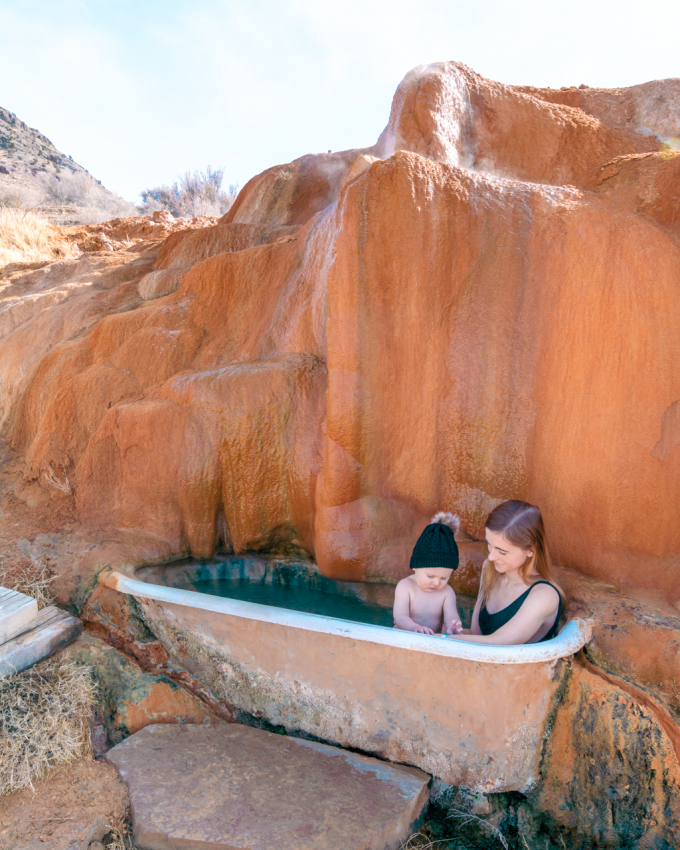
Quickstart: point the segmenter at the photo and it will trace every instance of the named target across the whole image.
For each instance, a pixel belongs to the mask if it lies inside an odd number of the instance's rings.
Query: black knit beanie
[[[436,568],[457,569],[459,562],[459,553],[454,534],[460,526],[460,521],[458,517],[448,512],[440,512],[433,517],[431,522],[423,531],[414,547],[410,562],[411,569],[426,568]]]

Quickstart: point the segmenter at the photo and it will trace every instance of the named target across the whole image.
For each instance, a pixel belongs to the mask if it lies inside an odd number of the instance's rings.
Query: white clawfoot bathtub
[[[590,636],[587,622],[572,619],[555,639],[542,643],[517,646],[492,646],[435,637],[228,598],[142,581],[118,571],[101,575],[101,584],[137,599],[149,627],[177,661],[236,710],[285,728],[417,766],[449,783],[484,792],[526,791],[536,780],[547,721],[556,691],[567,669],[565,660],[582,648]]]

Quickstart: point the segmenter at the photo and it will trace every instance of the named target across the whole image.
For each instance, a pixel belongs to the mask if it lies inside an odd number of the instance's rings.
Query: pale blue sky
[[[680,3],[642,5],[624,0],[556,0],[547,3],[534,0],[393,0],[389,3],[371,0],[111,0],[0,0],[0,104],[37,129],[114,191],[135,202],[141,189],[173,181],[180,172],[209,165],[225,168],[225,182],[243,183],[260,170],[307,153],[371,145],[386,124],[393,92],[410,67],[455,58],[490,78],[514,84],[620,86],[680,75],[677,35],[680,30]]]

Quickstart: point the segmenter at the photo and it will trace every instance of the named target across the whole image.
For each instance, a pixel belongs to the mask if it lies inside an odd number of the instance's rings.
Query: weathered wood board
[[[0,588],[0,645],[4,643],[27,629],[38,614],[38,608],[36,600],[29,596],[8,588]]]
[[[54,607],[49,607],[41,610],[27,630],[0,646],[0,679],[19,672],[48,657],[74,640],[82,631],[82,622],[69,614]]]

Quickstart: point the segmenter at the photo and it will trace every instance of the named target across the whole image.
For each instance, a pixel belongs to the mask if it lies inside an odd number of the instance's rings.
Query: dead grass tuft
[[[90,752],[89,721],[93,707],[96,687],[89,668],[64,659],[50,659],[16,675],[0,681],[0,795],[31,786],[52,766],[67,763]]]
[[[457,819],[462,827],[471,824],[488,829],[496,838],[501,844],[504,850],[509,850],[508,842],[499,828],[487,820],[476,815],[467,809],[459,808],[452,808],[448,817]]]
[[[43,558],[32,561],[29,566],[21,566],[17,565],[8,570],[0,563],[0,586],[23,593],[36,599],[39,609],[53,605],[54,601],[49,590],[53,577],[49,575],[49,570]]]
[[[124,832],[117,828],[113,828],[103,842],[107,850],[135,850],[132,838],[128,832]]]
[[[411,835],[407,841],[401,845],[400,850],[434,850],[434,848],[441,848],[445,850],[444,845],[450,845],[449,839],[437,840],[433,840],[426,834],[422,832],[418,832]]]
[[[17,263],[51,262],[73,255],[72,247],[66,242],[58,229],[53,226],[45,219],[28,210],[17,207],[0,206],[0,266]]]

